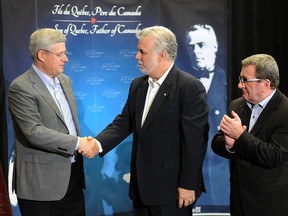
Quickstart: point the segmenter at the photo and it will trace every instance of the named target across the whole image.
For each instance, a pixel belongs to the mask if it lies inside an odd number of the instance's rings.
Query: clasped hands
[[[221,121],[220,126],[221,131],[224,133],[226,145],[228,149],[231,149],[234,145],[235,140],[237,140],[240,136],[246,129],[246,126],[241,124],[243,123],[242,122],[239,116],[233,111],[231,112],[232,118],[227,115],[224,115]]]
[[[90,136],[86,137],[82,137],[80,138],[80,142],[78,148],[78,152],[82,154],[84,156],[90,159],[92,158],[99,153],[99,147],[97,143],[96,139],[94,139]]]

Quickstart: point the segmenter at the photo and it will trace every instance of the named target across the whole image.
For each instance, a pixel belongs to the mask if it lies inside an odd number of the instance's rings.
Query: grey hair
[[[271,83],[270,85],[271,89],[273,89],[277,88],[280,82],[279,71],[279,69],[277,63],[273,57],[267,54],[256,54],[243,59],[241,62],[242,67],[243,67],[251,65],[255,65],[256,69],[256,78],[263,79],[269,79]]]
[[[38,29],[31,34],[30,39],[29,49],[31,57],[33,60],[37,58],[37,54],[39,50],[49,50],[51,46],[57,43],[67,42],[66,41],[66,37],[58,30],[57,30],[50,28],[41,28],[43,29]]]
[[[168,55],[168,59],[171,61],[175,61],[177,56],[178,43],[175,35],[171,30],[163,26],[154,26],[150,27],[147,27],[136,33],[136,36],[138,40],[146,37],[149,36],[153,37],[155,40],[155,47],[154,47],[156,52],[159,53],[163,51],[166,51]]]

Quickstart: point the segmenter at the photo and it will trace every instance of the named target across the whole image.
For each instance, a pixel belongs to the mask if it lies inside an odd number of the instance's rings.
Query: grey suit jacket
[[[68,129],[52,96],[43,82],[31,66],[31,68],[13,81],[9,87],[8,97],[9,107],[14,128],[15,142],[15,164],[13,180],[16,193],[19,198],[32,200],[47,201],[58,200],[64,197],[67,190],[69,182],[71,169],[71,157],[74,153],[77,142],[77,137],[70,135]],[[73,93],[70,80],[66,75],[63,74],[58,76],[70,107],[78,135],[79,133],[79,125],[77,115],[75,99]],[[76,161],[79,162],[82,172],[82,186],[85,187],[85,181],[83,171],[83,159],[80,154]]]

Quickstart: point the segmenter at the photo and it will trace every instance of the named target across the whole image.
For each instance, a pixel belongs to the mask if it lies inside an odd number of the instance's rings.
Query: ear
[[[162,52],[158,54],[158,61],[159,63],[162,62],[167,59],[167,52],[166,51],[162,51]]]
[[[269,90],[270,90],[271,86],[271,81],[269,79],[265,79],[264,82],[264,86],[265,88],[261,91],[265,92]]]
[[[41,50],[40,49],[37,53],[37,59],[42,62],[45,61],[46,53],[45,51]]]

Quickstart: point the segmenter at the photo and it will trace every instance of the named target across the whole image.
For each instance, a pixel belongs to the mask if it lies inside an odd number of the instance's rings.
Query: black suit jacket
[[[254,215],[269,216],[273,215],[282,216],[288,215],[288,137],[288,99],[277,89],[275,93],[258,118],[250,133],[245,131],[235,143],[233,149],[234,153],[229,153],[225,147],[224,137],[222,132],[217,133],[212,142],[212,147],[213,151],[223,157],[231,160],[231,176],[230,180],[231,186],[230,204],[232,216],[256,216]],[[239,115],[242,121],[248,128],[250,111],[246,103],[242,97],[231,102],[229,113],[233,110]]]
[[[177,191],[177,186],[195,190],[198,197],[204,189],[204,185],[202,175],[202,166],[207,146],[209,124],[208,123],[208,109],[205,90],[201,82],[189,74],[181,70],[174,66],[162,84],[151,106],[148,114],[142,128],[141,127],[141,121],[148,85],[148,76],[143,76],[135,79],[131,84],[127,101],[121,114],[117,116],[111,124],[99,134],[95,137],[101,142],[103,149],[101,156],[106,154],[128,136],[129,134],[133,133],[133,141],[131,167],[131,176],[129,194],[130,198],[134,200],[138,194],[145,205],[157,205],[176,201]]]

